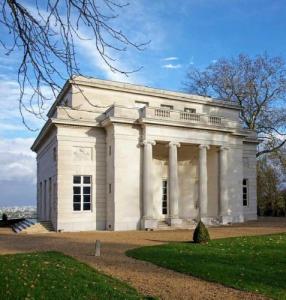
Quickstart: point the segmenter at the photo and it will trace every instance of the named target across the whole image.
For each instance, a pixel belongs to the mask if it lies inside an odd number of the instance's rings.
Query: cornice
[[[137,85],[119,82],[89,78],[79,76],[67,81],[71,84],[81,85],[83,86],[100,88],[101,89],[117,91],[130,93],[135,94],[157,97],[172,100],[182,101],[201,104],[213,106],[218,106],[238,110],[242,109],[237,104],[222,100],[217,100],[210,97],[206,97],[202,96],[172,91],[159,89],[148,87],[141,85]]]
[[[38,135],[31,147],[31,150],[35,152],[37,152],[38,146],[42,139],[47,133],[51,127],[52,125],[51,119],[49,119],[45,124]]]

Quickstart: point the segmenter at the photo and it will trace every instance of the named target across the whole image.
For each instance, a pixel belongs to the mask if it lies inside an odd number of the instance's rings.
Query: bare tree
[[[130,47],[141,51],[147,43],[134,43],[119,29],[115,28],[114,21],[118,16],[118,12],[128,4],[118,0],[48,0],[42,1],[34,0],[27,2],[16,0],[0,0],[0,20],[2,28],[7,30],[7,35],[0,36],[0,42],[8,55],[15,51],[19,57],[18,80],[20,90],[19,105],[24,124],[23,109],[38,117],[42,117],[44,103],[48,100],[46,90],[50,88],[55,97],[59,90],[62,80],[75,75],[81,75],[80,68],[77,60],[75,39],[86,39],[85,32],[89,31],[95,42],[96,50],[103,61],[112,71],[127,75],[138,70],[122,70],[116,66],[116,61],[112,53],[125,51]],[[24,101],[24,95],[28,89],[32,95],[28,102]]]
[[[234,102],[240,105],[242,109],[240,117],[245,127],[251,129],[256,130],[259,138],[263,140],[257,153],[257,157],[263,154],[278,151],[286,144],[286,65],[284,60],[280,57],[270,57],[266,54],[257,56],[254,58],[241,54],[237,58],[225,59],[220,59],[216,62],[209,65],[205,70],[201,70],[193,68],[188,71],[185,84],[189,92],[205,96],[209,96],[222,99],[228,101]]]
[[[285,216],[286,210],[286,200],[285,193],[283,190],[283,178],[281,178],[281,174],[279,168],[275,165],[275,161],[266,156],[258,160],[257,169],[257,202],[259,213],[259,215]]]

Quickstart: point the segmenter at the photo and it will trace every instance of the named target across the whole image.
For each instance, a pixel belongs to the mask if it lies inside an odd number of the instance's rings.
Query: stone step
[[[156,229],[154,230],[166,230],[183,229],[194,229],[196,226],[197,222],[194,220],[184,220],[183,219],[182,224],[174,226],[170,226],[167,222],[168,221],[160,220],[162,221],[158,221],[158,225]]]
[[[43,233],[47,233],[53,231],[54,231],[54,229],[51,222],[49,221],[37,222],[37,223],[30,220],[26,220],[22,221],[13,225],[12,228],[15,233],[28,234]]]
[[[22,220],[21,222],[15,223],[12,227],[12,228],[15,232],[19,232],[24,230],[28,227]]]

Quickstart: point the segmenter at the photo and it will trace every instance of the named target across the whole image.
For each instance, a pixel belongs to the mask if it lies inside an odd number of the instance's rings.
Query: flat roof
[[[213,98],[204,96],[197,95],[174,91],[166,90],[155,88],[150,87],[142,85],[120,82],[108,80],[104,80],[91,77],[77,76],[73,76],[71,79],[67,80],[62,90],[58,96],[48,113],[48,116],[51,116],[54,110],[58,103],[61,99],[63,94],[67,91],[67,89],[73,85],[86,86],[104,89],[107,90],[111,90],[150,96],[163,98],[171,100],[184,101],[214,106],[224,107],[237,110],[241,109],[239,105],[235,103],[228,101]]]

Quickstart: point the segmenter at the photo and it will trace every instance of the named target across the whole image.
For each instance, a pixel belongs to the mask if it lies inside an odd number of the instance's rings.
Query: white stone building
[[[241,222],[257,219],[256,196],[256,155],[257,138],[255,132],[243,129],[239,121],[240,108],[235,104],[204,97],[115,82],[77,77],[66,83],[60,94],[48,113],[49,118],[33,145],[31,149],[37,153],[37,171],[38,185],[37,210],[39,220],[51,221],[55,230],[72,231],[95,230],[129,230],[155,228],[164,224],[181,227],[192,225],[194,221],[201,219],[208,224]]]

